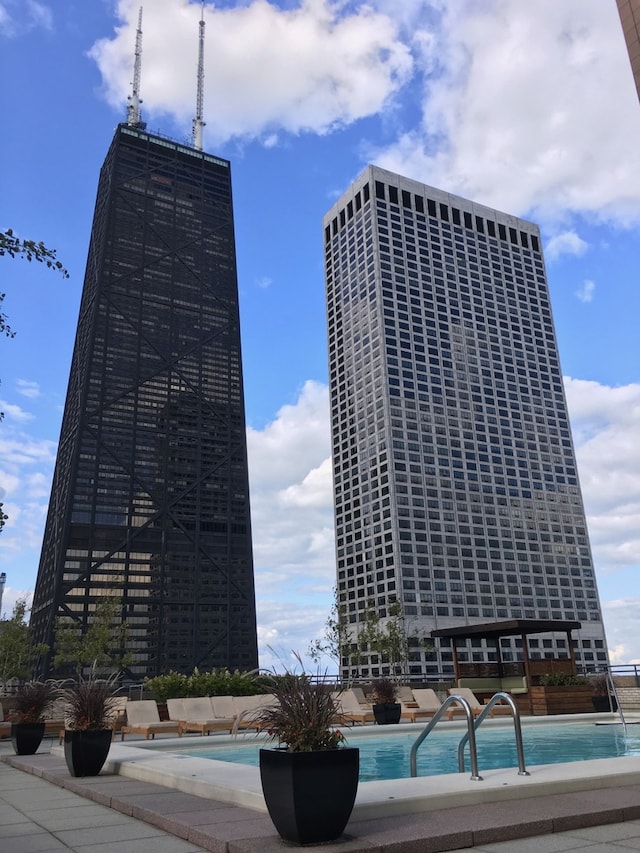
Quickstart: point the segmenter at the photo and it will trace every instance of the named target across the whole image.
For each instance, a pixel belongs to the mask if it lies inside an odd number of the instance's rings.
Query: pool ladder
[[[411,748],[410,757],[410,776],[417,777],[417,753],[420,746],[429,734],[452,705],[460,706],[464,710],[467,724],[467,732],[460,741],[457,752],[459,772],[465,772],[464,759],[464,749],[468,741],[469,745],[472,781],[482,781],[483,777],[479,774],[475,733],[484,720],[488,717],[493,706],[500,702],[504,702],[510,709],[513,720],[518,760],[518,775],[529,776],[525,765],[520,716],[516,703],[510,695],[501,691],[493,695],[475,720],[471,707],[464,697],[453,694],[448,697],[420,734]]]

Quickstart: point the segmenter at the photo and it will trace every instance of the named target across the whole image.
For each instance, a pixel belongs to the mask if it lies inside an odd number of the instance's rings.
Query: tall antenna
[[[132,89],[132,93],[128,98],[129,103],[127,109],[127,124],[134,127],[143,128],[147,125],[141,121],[140,105],[142,101],[140,97],[141,67],[142,45],[142,17],[143,7],[141,6],[139,10],[138,23],[136,34],[134,70]]]
[[[202,0],[201,11],[201,16],[199,24],[199,44],[198,57],[197,80],[197,93],[196,114],[192,124],[192,133],[193,147],[198,150],[202,150],[203,146],[203,129],[206,124],[203,119],[203,97],[204,75],[204,39],[205,33],[204,10],[204,0]]]

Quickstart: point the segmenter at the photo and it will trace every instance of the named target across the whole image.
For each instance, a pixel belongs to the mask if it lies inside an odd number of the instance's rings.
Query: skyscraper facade
[[[338,599],[355,643],[371,608],[384,624],[394,601],[410,644],[409,674],[426,678],[452,674],[452,649],[436,640],[430,648],[423,643],[432,630],[509,619],[580,620],[575,654],[578,664],[606,663],[606,643],[568,417],[538,226],[370,165],[324,217],[324,234],[334,478]],[[569,656],[565,632],[529,639],[531,657]],[[385,671],[376,654],[353,663],[343,658],[343,671],[368,677]],[[478,639],[468,660],[491,660],[491,650]],[[519,640],[502,640],[503,660],[517,659]]]
[[[71,371],[31,619],[35,638],[54,649],[56,619],[85,631],[101,599],[116,597],[119,620],[126,624],[125,642],[132,677],[152,676],[164,671],[223,666],[248,670],[258,665],[243,388],[230,167],[228,161],[149,133],[140,126],[120,125],[116,131],[100,176]]]
[[[617,0],[617,4],[630,61],[638,96],[640,99],[640,0]]]

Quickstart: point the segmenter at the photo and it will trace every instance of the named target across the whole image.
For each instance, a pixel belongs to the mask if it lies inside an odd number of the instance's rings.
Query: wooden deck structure
[[[451,638],[455,681],[457,686],[471,686],[484,699],[486,694],[492,695],[502,689],[513,694],[521,710],[533,715],[534,711],[530,687],[537,684],[540,676],[549,673],[567,673],[573,675],[577,674],[577,669],[572,640],[572,632],[579,629],[582,624],[577,621],[515,619],[496,622],[476,624],[434,630],[430,633],[432,638]],[[565,633],[567,637],[568,654],[566,658],[552,658],[530,659],[527,637],[533,634]],[[472,639],[483,639],[495,642],[496,662],[460,662],[457,643]],[[499,639],[508,636],[519,636],[522,641],[522,661],[503,661]]]

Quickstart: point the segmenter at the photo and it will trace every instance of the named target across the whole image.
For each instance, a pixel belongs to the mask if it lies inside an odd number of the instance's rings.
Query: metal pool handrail
[[[472,774],[470,778],[474,781],[481,781],[482,777],[478,774],[476,745],[472,711],[468,702],[462,696],[448,696],[413,744],[410,754],[410,776],[417,777],[417,753],[418,749],[427,736],[441,719],[445,711],[453,704],[461,706],[465,713],[467,721],[467,736],[469,743]]]
[[[627,723],[617,690],[613,675],[610,669],[604,674],[607,682],[607,694],[611,708],[612,707],[611,698],[615,698],[618,714],[622,724],[625,738],[627,734]]]
[[[512,696],[504,692],[499,692],[493,695],[480,714],[472,724],[472,728],[475,737],[475,732],[490,713],[493,706],[500,702],[505,702],[510,709],[513,719],[518,761],[518,776],[530,776],[525,766],[524,752],[520,716],[517,706]],[[472,773],[474,765],[474,754],[476,750],[475,738],[472,748],[471,738],[466,733],[461,740],[458,747],[458,760],[459,772],[464,772],[464,747],[469,739]],[[477,756],[475,761],[477,773]]]

